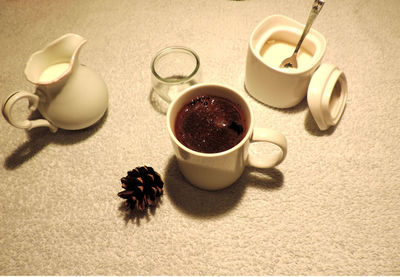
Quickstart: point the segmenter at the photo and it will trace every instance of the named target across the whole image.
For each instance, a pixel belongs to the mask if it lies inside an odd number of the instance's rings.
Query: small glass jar
[[[155,92],[168,103],[174,100],[184,89],[200,82],[201,75],[200,72],[200,60],[198,55],[192,50],[186,47],[180,46],[171,46],[166,48],[165,48],[158,52],[153,59],[151,64],[152,78],[152,85]]]

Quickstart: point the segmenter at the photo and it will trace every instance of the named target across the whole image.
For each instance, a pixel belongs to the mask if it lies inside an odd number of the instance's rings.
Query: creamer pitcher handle
[[[15,127],[23,129],[31,130],[32,128],[41,127],[48,127],[51,132],[56,132],[58,128],[52,124],[48,121],[44,119],[28,120],[30,119],[20,120],[16,119],[12,114],[12,109],[16,102],[24,98],[28,99],[29,103],[29,108],[32,112],[37,109],[39,102],[39,96],[29,92],[25,91],[19,91],[10,95],[6,100],[2,107],[2,113],[4,117],[9,123]]]
[[[280,151],[276,153],[267,154],[267,155],[263,157],[249,153],[247,160],[247,165],[259,168],[270,168],[275,166],[282,162],[285,158],[287,153],[287,141],[284,135],[277,131],[271,129],[261,128],[255,127],[253,133],[252,137],[250,142],[266,142],[271,143],[279,147]]]

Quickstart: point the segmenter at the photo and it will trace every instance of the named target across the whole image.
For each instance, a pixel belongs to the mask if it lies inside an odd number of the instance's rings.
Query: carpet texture
[[[103,76],[110,94],[108,111],[99,123],[87,129],[73,132],[60,130],[53,134],[43,127],[26,132],[13,127],[0,117],[0,275],[327,275],[400,275],[400,108],[400,50],[400,5],[398,0],[328,1],[312,26],[326,37],[328,45],[324,61],[336,65],[346,74],[349,90],[347,106],[339,125],[324,132],[319,131],[304,100],[294,108],[283,110],[270,108],[251,97],[244,89],[244,73],[249,36],[256,25],[269,15],[281,14],[305,23],[312,4],[311,0],[255,0],[233,1],[224,0],[50,1],[0,1],[0,102],[4,102],[9,94],[18,90],[34,91],[34,87],[25,78],[23,72],[30,55],[65,33],[77,33],[89,40],[80,53],[80,62],[94,69]],[[234,87],[248,100],[254,112],[256,125],[277,129],[287,136],[289,150],[285,161],[274,169],[262,170],[247,168],[238,181],[228,188],[217,192],[203,191],[192,186],[180,175],[166,128],[165,105],[151,89],[150,62],[156,52],[169,45],[183,45],[194,49],[200,57],[203,81],[220,83]],[[158,206],[143,214],[124,210],[123,201],[116,195],[121,189],[120,179],[129,169],[148,164],[161,174],[165,183],[165,192]],[[41,116],[36,112],[30,114],[24,101],[13,110],[21,118]],[[270,149],[262,144],[253,144],[249,150],[257,153]]]

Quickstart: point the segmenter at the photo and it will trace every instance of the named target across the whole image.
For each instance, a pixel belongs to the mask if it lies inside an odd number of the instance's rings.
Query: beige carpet
[[[15,90],[34,90],[22,73],[31,54],[65,33],[78,33],[89,40],[80,53],[80,61],[98,71],[105,78],[110,95],[108,112],[100,123],[86,130],[74,132],[62,131],[52,134],[44,128],[27,132],[12,127],[0,117],[0,275],[326,275],[400,275],[400,269],[400,66],[400,5],[398,0],[328,1],[313,26],[327,38],[328,48],[324,61],[338,65],[346,74],[349,85],[349,96],[345,112],[338,126],[321,133],[312,118],[305,101],[290,110],[271,109],[248,96],[243,84],[247,46],[251,31],[266,16],[279,13],[305,23],[312,0],[255,0],[233,1],[224,0],[48,1],[0,1],[0,102]],[[275,169],[267,170],[246,169],[242,177],[231,187],[217,192],[202,191],[191,186],[180,176],[166,129],[165,107],[151,91],[150,62],[155,52],[168,45],[183,45],[194,49],[200,56],[204,81],[230,85],[243,93],[254,110],[257,125],[278,129],[287,136],[289,148],[287,159]],[[117,194],[121,189],[120,179],[128,170],[141,165],[150,165],[161,174],[166,184],[161,204],[144,214],[124,212]],[[15,107],[21,117],[27,117],[26,104]],[[250,150],[255,152],[266,150],[255,144]]]

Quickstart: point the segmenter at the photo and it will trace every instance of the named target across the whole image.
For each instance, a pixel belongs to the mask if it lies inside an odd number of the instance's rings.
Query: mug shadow
[[[155,111],[159,112],[161,114],[166,115],[168,110],[169,104],[168,102],[167,102],[158,95],[153,88],[152,88],[149,94],[149,100]]]
[[[279,189],[283,186],[284,180],[283,174],[278,170],[274,168],[270,169],[256,169],[251,167],[247,167],[240,178],[233,184],[225,189],[214,191],[209,191],[198,188],[190,184],[183,176],[179,170],[176,157],[174,155],[170,160],[165,170],[166,174],[164,178],[165,182],[165,187],[166,193],[173,204],[181,211],[193,217],[200,218],[205,218],[218,217],[228,213],[236,207],[240,202],[244,194],[246,187],[251,186],[255,186],[263,189],[267,191]]]
[[[78,130],[68,130],[58,129],[56,133],[51,133],[48,128],[35,128],[26,132],[28,136],[28,140],[22,144],[7,157],[4,162],[4,167],[8,170],[13,170],[19,167],[34,157],[49,144],[53,143],[63,145],[68,145],[77,143],[86,139],[95,134],[104,124],[108,116],[108,108],[101,119],[93,125],[84,129]],[[38,119],[42,117],[38,111],[34,111],[29,117],[30,120]]]

